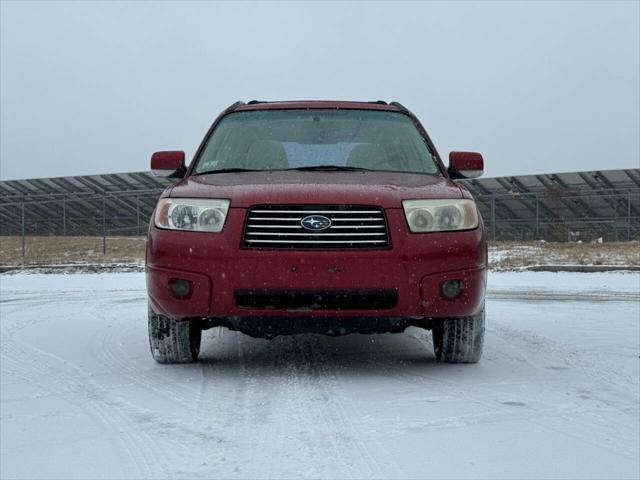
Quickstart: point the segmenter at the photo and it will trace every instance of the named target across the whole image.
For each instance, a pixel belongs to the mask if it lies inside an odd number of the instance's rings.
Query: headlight
[[[458,200],[453,199],[451,200],[406,200],[402,202],[406,218],[411,231],[415,233],[430,232],[464,230],[475,229],[478,225],[478,215],[475,203],[471,200],[463,199]]]
[[[230,201],[222,199],[197,199],[175,198],[163,198],[158,203],[155,214],[155,225],[160,228],[178,230],[210,232],[220,232],[224,225],[229,206]]]

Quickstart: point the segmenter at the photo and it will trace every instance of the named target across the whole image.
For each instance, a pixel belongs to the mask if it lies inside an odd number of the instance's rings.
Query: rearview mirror
[[[179,178],[185,175],[185,153],[182,151],[161,151],[153,153],[151,160],[151,171],[154,176],[169,178]]]
[[[483,174],[484,167],[484,163],[482,155],[476,152],[464,152],[452,151],[449,155],[449,166],[448,170],[449,174],[452,179],[471,179],[479,177]]]

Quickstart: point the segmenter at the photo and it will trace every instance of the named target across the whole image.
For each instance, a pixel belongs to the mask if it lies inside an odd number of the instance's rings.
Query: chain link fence
[[[144,258],[144,242],[150,217],[160,194],[159,191],[134,191],[99,195],[70,195],[41,198],[30,198],[23,201],[7,201],[0,203],[0,263],[10,265],[19,263],[28,264],[39,264],[88,262],[133,262]]]
[[[139,262],[143,259],[146,230],[160,191],[148,190],[98,194],[78,194],[23,197],[19,199],[4,197],[0,203],[0,264],[42,264],[84,262]],[[541,194],[529,193],[490,195],[475,195],[490,240],[569,242],[605,242],[638,240],[640,236],[640,190],[561,194]]]
[[[640,236],[640,190],[623,192],[609,192],[605,191],[563,195],[558,193],[548,194],[523,193],[496,195],[475,195],[491,240],[522,241],[543,240],[553,242],[565,242],[624,241],[637,240]]]

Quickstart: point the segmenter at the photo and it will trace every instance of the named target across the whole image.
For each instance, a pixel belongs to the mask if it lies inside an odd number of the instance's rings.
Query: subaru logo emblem
[[[302,218],[301,222],[301,226],[307,230],[316,231],[323,231],[329,228],[332,223],[330,219],[324,216],[318,215],[310,215]]]

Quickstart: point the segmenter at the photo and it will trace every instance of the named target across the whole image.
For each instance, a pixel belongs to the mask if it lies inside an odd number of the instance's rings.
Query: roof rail
[[[386,101],[382,100],[379,100],[375,101],[370,101],[366,103],[376,104],[387,105],[388,103]]]
[[[400,103],[396,101],[393,101],[388,104],[396,107],[400,110],[405,113],[410,113],[410,112],[405,106]]]
[[[254,99],[246,103],[249,105],[265,103],[269,103],[268,102]]]
[[[228,107],[225,111],[225,113],[230,113],[237,109],[239,106],[244,105],[244,102],[242,101],[237,101]]]

